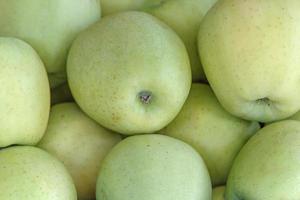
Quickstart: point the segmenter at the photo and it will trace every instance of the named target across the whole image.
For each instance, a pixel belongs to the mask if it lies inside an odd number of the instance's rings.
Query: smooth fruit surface
[[[156,134],[151,136],[151,135],[132,136],[127,138],[115,146],[104,160],[97,182],[97,200],[188,200],[211,200],[211,185],[208,173],[205,165],[198,153],[188,145],[176,139],[166,136]]]
[[[19,38],[29,43],[38,53],[45,64],[48,73],[50,73],[51,85],[55,86],[58,85],[66,80],[57,77],[66,77],[59,74],[64,74],[65,70],[67,54],[71,44],[79,32],[83,30],[90,25],[100,19],[99,0],[90,0],[86,1],[80,0],[8,0],[0,0],[0,6],[1,10],[0,15],[0,36],[11,36]]]
[[[161,20],[171,27],[180,37],[183,41],[187,49],[190,58],[192,74],[192,78],[194,82],[205,81],[206,79],[200,60],[197,47],[197,37],[200,25],[201,22],[206,13],[210,8],[217,0],[171,0],[167,1],[161,1],[159,5],[144,9],[148,12]]]
[[[230,200],[237,199],[279,200],[284,199],[291,200],[295,200],[300,197],[300,193],[299,189],[300,185],[300,173],[299,169],[300,163],[300,148],[299,144],[300,140],[300,122],[292,120],[286,120],[266,126],[255,134],[242,149],[235,160],[227,182],[226,191],[226,199]]]
[[[36,147],[22,146],[12,147],[0,150],[0,161],[1,165],[0,170],[0,199],[7,200],[77,200],[76,191],[74,185],[70,176],[61,162],[46,152]]]
[[[300,17],[300,1],[296,0],[276,0],[272,1],[250,0],[241,1],[239,0],[221,0],[210,10],[201,23],[198,41],[200,55],[204,69],[208,80],[217,97],[226,110],[237,116],[245,119],[263,122],[271,122],[289,117],[300,109],[300,95],[298,91],[300,90],[300,59],[299,55],[300,47],[300,21],[298,20]]]
[[[5,147],[13,144],[34,145],[40,140],[43,135],[47,125],[50,107],[50,90],[46,70],[40,58],[31,46],[20,40],[13,38],[8,38],[0,37],[0,111],[0,147]]]
[[[140,10],[145,11],[153,15],[161,20],[171,27],[180,37],[183,41],[187,49],[190,58],[192,74],[192,78],[194,82],[202,81],[206,80],[200,61],[198,54],[197,43],[197,36],[199,29],[201,21],[208,10],[212,7],[216,0],[121,0],[101,0],[103,15],[106,15],[122,11],[133,10]]]
[[[210,87],[205,84],[192,84],[191,90],[186,102],[177,117],[172,122],[159,132],[186,142],[195,148],[203,158],[208,168],[214,186],[222,184],[225,184],[229,172],[235,158],[241,148],[247,141],[259,128],[259,124],[256,122],[249,122],[235,117],[224,110],[217,100]]]
[[[44,137],[43,137],[38,146],[55,156],[65,164],[73,179],[76,187],[79,200],[94,199],[95,195],[96,179],[103,159],[113,146],[121,140],[121,136],[105,129],[84,114],[75,103],[63,103],[55,105],[51,109],[50,116],[47,130]]]
[[[191,73],[188,56],[184,45],[178,36],[171,29],[151,15],[141,12],[125,12],[105,17],[99,22],[89,28],[80,34],[73,44],[69,55],[67,69],[69,85],[74,98],[85,113],[102,125],[117,132],[129,135],[133,134],[152,133],[160,129],[173,120],[180,110],[187,98],[191,83]]]
[[[225,192],[225,186],[218,186],[220,187],[213,188],[212,193],[212,200],[226,200],[224,199],[225,197],[224,198]]]

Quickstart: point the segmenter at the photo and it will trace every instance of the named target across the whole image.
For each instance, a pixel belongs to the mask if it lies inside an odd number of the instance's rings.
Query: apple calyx
[[[264,104],[268,106],[272,105],[271,104],[271,100],[267,97],[262,98],[258,99],[255,101],[259,104]]]
[[[142,91],[138,93],[138,97],[140,101],[144,104],[149,104],[151,101],[153,94],[152,96],[152,92],[148,91],[144,90],[146,91]]]

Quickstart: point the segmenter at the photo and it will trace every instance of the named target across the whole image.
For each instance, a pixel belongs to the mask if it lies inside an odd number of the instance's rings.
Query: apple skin
[[[290,117],[288,119],[300,121],[300,111],[299,111]]]
[[[161,0],[160,5],[151,7],[144,9],[164,22],[172,28],[180,37],[184,43],[188,51],[189,57],[191,63],[192,77],[193,82],[206,81],[205,73],[204,72],[200,60],[197,47],[197,37],[199,30],[200,24],[207,11],[209,10],[216,1],[217,0],[169,0],[165,1]]]
[[[97,182],[97,191],[96,195],[98,200],[184,200],[211,200],[211,194],[212,190],[209,175],[205,165],[203,161],[197,152],[193,148],[181,141],[167,136],[156,134],[142,135],[128,137],[115,146],[105,159],[102,165]]]
[[[217,97],[226,110],[235,115],[245,119],[263,122],[271,122],[289,117],[300,109],[300,86],[299,82],[300,72],[299,68],[300,64],[300,56],[299,58],[300,44],[299,40],[300,34],[300,11],[300,1],[296,0],[290,0],[288,4],[285,0],[264,1],[256,0],[249,1],[231,0],[222,0],[217,3],[207,14],[202,21],[198,37],[198,43],[201,60],[208,80]]]
[[[212,200],[225,200],[224,198],[225,190],[225,186],[221,186],[213,188],[212,193]]]
[[[74,98],[84,112],[88,114],[91,118],[107,128],[127,135],[147,133],[152,133],[157,131],[165,126],[174,119],[183,105],[188,95],[191,84],[191,71],[188,56],[184,45],[178,36],[171,29],[151,15],[143,12],[130,11],[104,17],[101,21],[92,26],[80,34],[71,47],[67,64],[67,72],[69,85]]]
[[[27,146],[16,146],[0,150],[0,161],[1,165],[0,170],[0,199],[7,200],[77,200],[76,191],[72,179],[63,164],[54,157],[39,148]]]
[[[159,4],[160,0],[152,0],[152,2],[151,2],[148,0],[121,0],[123,1],[117,0],[101,0],[100,5],[101,3],[101,7],[102,15],[105,16],[113,14],[120,12],[127,11],[134,11],[139,10],[147,5],[148,6],[152,6],[158,4]]]
[[[41,60],[33,48],[26,43],[16,38],[12,38],[0,37],[0,97],[1,101],[0,108],[0,147],[5,147],[13,144],[34,145],[41,139],[46,129],[47,125],[50,107],[50,90],[46,70]]]
[[[180,37],[183,41],[187,49],[189,56],[191,64],[193,82],[206,81],[206,78],[201,65],[197,47],[197,37],[201,21],[207,12],[217,0],[125,0],[121,1],[117,0],[102,0],[101,3],[104,16],[114,13],[122,11],[131,10],[140,10],[145,11],[153,15],[161,20],[171,27]]]
[[[121,136],[105,129],[84,114],[75,103],[64,103],[55,105],[51,109],[50,116],[47,130],[44,136],[38,145],[40,147],[56,157],[63,162],[70,173],[75,183],[79,200],[94,199],[95,197],[96,180],[101,164],[101,162],[105,156],[115,144],[121,141]]]
[[[242,149],[235,160],[228,179],[225,194],[225,199],[231,200],[234,199],[238,200],[241,199],[275,200],[286,199],[293,200],[299,199],[300,195],[300,173],[299,169],[300,163],[300,148],[299,144],[300,138],[300,122],[292,120],[283,121],[271,124],[263,128],[256,134],[252,137]]]
[[[61,83],[65,82],[65,80],[58,79],[59,83],[58,84],[56,76],[61,77],[65,72],[67,54],[72,42],[75,38],[77,34],[92,24],[100,19],[101,12],[99,8],[99,0],[90,0],[86,1],[78,0],[7,0],[0,0],[0,6],[1,10],[0,15],[0,36],[11,36],[19,38],[27,42],[38,52],[46,67],[48,73],[50,73],[51,86],[53,87]]]
[[[258,123],[246,121],[233,116],[223,109],[223,108],[217,100],[210,87],[205,84],[198,84],[193,83],[191,88],[190,93],[182,109],[175,119],[163,129],[158,132],[173,137],[183,141],[189,144],[195,148],[204,160],[210,173],[211,179],[214,186],[225,184],[226,180],[234,159],[242,147],[247,141],[260,127]]]

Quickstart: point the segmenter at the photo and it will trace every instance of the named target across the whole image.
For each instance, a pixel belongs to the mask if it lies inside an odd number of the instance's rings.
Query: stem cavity
[[[138,93],[138,97],[140,101],[144,104],[149,104],[151,101],[153,94],[152,96],[152,92],[148,91],[142,91]]]

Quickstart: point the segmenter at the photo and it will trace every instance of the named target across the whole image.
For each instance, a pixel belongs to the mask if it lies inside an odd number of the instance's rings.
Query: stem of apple
[[[152,92],[148,91],[142,91],[138,93],[138,96],[140,100],[143,104],[149,104],[151,102],[152,96]]]

